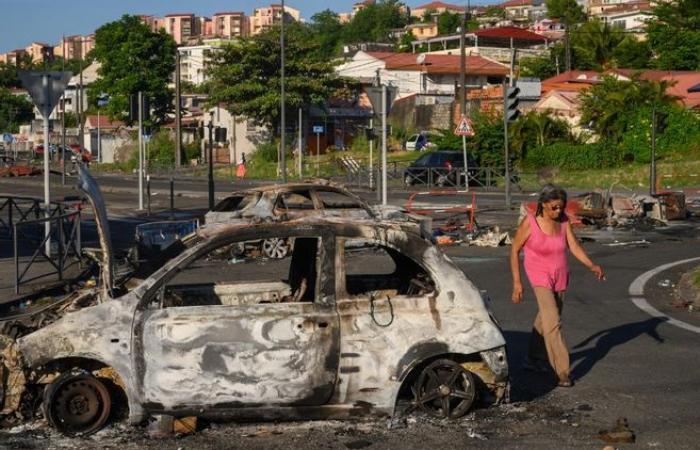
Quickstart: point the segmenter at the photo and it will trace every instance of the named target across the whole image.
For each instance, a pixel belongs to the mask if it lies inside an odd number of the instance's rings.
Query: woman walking
[[[510,262],[513,279],[512,301],[516,304],[522,303],[523,291],[520,273],[519,254],[524,249],[524,266],[527,277],[534,291],[538,306],[538,313],[535,319],[530,344],[529,354],[523,366],[527,369],[536,370],[540,368],[543,361],[548,360],[557,377],[559,387],[572,387],[570,376],[569,355],[561,330],[561,313],[564,296],[569,280],[567,249],[582,263],[596,275],[599,280],[605,280],[603,269],[598,265],[594,264],[580,245],[576,237],[565,213],[567,195],[564,190],[548,183],[542,189],[539,196],[536,213],[527,215],[520,225],[513,241]],[[542,351],[543,341],[546,354]]]

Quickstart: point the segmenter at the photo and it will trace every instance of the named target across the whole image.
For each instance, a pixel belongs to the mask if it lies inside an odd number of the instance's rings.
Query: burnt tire
[[[76,370],[61,375],[45,388],[43,406],[45,416],[51,426],[67,436],[86,436],[94,433],[103,428],[109,419],[112,407],[112,400],[108,387],[101,381],[86,371]]]
[[[476,382],[473,374],[457,363],[448,359],[439,359],[431,363],[422,370],[413,388],[415,404],[427,414],[440,418],[457,419],[463,416],[470,410],[476,399]]]

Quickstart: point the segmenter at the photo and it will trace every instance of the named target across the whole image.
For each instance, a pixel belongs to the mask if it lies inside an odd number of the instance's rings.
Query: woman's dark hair
[[[548,183],[542,187],[539,196],[537,204],[536,216],[542,216],[543,212],[543,204],[555,200],[560,200],[563,202],[563,206],[561,214],[563,214],[566,207],[567,201],[567,194],[565,190],[560,187],[553,184]]]

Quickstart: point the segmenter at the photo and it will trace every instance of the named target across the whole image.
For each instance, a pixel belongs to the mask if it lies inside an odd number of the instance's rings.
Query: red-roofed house
[[[432,1],[432,2],[420,5],[415,7],[411,9],[411,16],[418,18],[423,18],[426,12],[431,12],[435,14],[441,14],[444,12],[448,12],[456,14],[461,14],[465,12],[465,7],[453,4],[451,4],[439,1]]]
[[[419,55],[407,53],[367,52],[360,51],[353,57],[351,61],[338,67],[336,71],[339,75],[357,79],[362,83],[370,84],[378,74],[382,82],[397,86],[399,97],[420,93],[429,94],[454,94],[456,84],[459,79],[460,69],[460,57],[456,55],[439,55],[431,54]],[[466,58],[467,68],[467,86],[474,88],[481,88],[489,84],[499,84],[509,72],[509,68],[504,64],[478,56],[471,55]]]

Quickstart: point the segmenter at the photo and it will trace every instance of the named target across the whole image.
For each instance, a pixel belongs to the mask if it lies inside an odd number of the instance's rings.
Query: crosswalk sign
[[[454,134],[458,136],[466,136],[470,137],[475,135],[472,123],[467,117],[462,116],[459,124],[455,130],[454,129]]]

